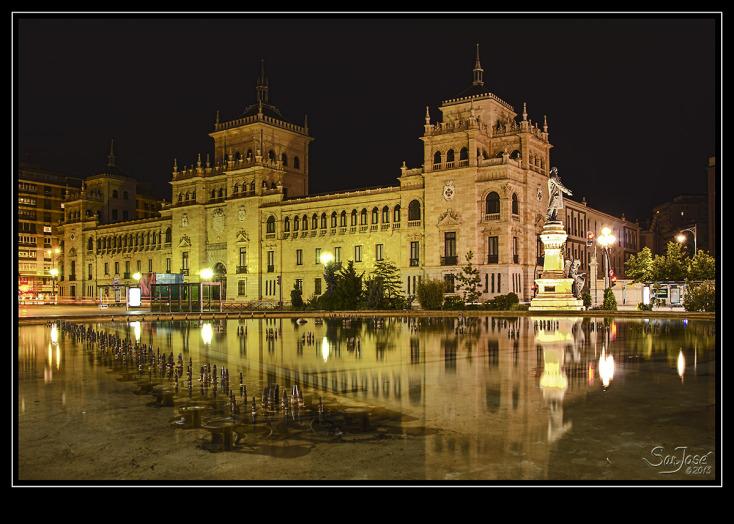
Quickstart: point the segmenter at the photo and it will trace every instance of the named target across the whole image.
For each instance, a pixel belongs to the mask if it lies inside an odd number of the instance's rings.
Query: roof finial
[[[178,172],[177,160],[178,159],[174,158],[173,167],[173,172],[176,173]]]
[[[218,110],[217,109],[216,114],[215,124],[219,124],[220,122],[220,111]]]
[[[425,121],[426,125],[430,125],[430,116],[429,107],[428,105],[426,106]]]
[[[264,59],[261,59],[261,69],[256,88],[257,95],[257,99],[261,107],[263,103],[268,103],[268,82],[265,73]]]
[[[110,150],[108,156],[107,168],[108,167],[116,167],[116,160],[114,150],[114,138],[112,138],[111,141]]]
[[[201,155],[202,154],[198,153],[197,160],[197,169],[201,167]]]
[[[523,102],[523,121],[527,121],[527,115],[528,117],[527,110],[527,106],[526,102]]]
[[[304,128],[307,132],[308,130],[308,116],[306,113],[304,116]]]
[[[473,71],[473,85],[480,86],[484,86],[483,77],[483,70],[481,66],[479,52],[479,44],[477,41],[476,46],[476,56],[475,63]]]
[[[206,168],[209,169],[210,167],[210,157],[209,153],[207,153],[206,158]]]
[[[544,120],[543,129],[544,133],[548,133],[548,126],[547,119],[547,115],[544,115]]]

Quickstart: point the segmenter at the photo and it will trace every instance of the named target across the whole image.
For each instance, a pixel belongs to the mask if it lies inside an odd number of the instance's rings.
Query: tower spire
[[[113,168],[116,167],[116,159],[114,151],[114,138],[112,138],[111,141],[110,150],[108,156],[107,167]]]
[[[260,73],[256,87],[257,100],[261,107],[262,103],[268,104],[268,82],[265,73],[264,59],[261,59],[261,68]]]
[[[484,86],[483,77],[483,70],[481,66],[480,60],[479,49],[479,43],[476,43],[476,54],[475,63],[473,71],[473,85],[478,86]]]

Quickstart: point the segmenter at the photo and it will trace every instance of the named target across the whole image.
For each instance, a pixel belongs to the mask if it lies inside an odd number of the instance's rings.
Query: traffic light
[[[588,231],[587,234],[587,239],[586,243],[587,247],[591,247],[593,244],[595,235],[594,232],[590,231]]]

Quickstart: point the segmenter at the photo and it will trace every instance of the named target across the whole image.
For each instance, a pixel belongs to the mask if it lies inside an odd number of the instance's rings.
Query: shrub
[[[437,280],[427,279],[420,282],[417,287],[416,294],[422,308],[428,310],[437,310],[441,309],[443,303],[444,287],[443,281]]]
[[[499,295],[484,303],[484,309],[500,311],[517,310],[517,306],[519,303],[519,297],[513,292],[505,295]]]
[[[652,311],[654,306],[652,302],[650,304],[646,305],[643,303],[639,303],[638,306],[638,310],[645,311]]]
[[[587,309],[591,308],[592,302],[591,295],[589,291],[588,290],[583,292],[582,296],[583,306]]]
[[[601,310],[608,310],[617,311],[617,304],[615,299],[614,294],[611,288],[606,288],[604,293],[604,297],[603,304]]]
[[[711,281],[707,281],[699,284],[689,284],[684,297],[684,306],[687,311],[697,311],[714,312],[716,307],[715,283]]]
[[[463,300],[457,296],[447,296],[444,301],[443,306],[443,310],[461,310],[465,309],[465,305]]]

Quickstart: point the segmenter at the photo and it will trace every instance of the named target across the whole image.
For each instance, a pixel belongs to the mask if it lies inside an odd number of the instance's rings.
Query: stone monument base
[[[573,283],[573,279],[560,277],[562,278],[540,278],[535,281],[538,286],[539,291],[537,295],[532,299],[529,311],[583,310],[583,301],[576,298],[571,291]]]

